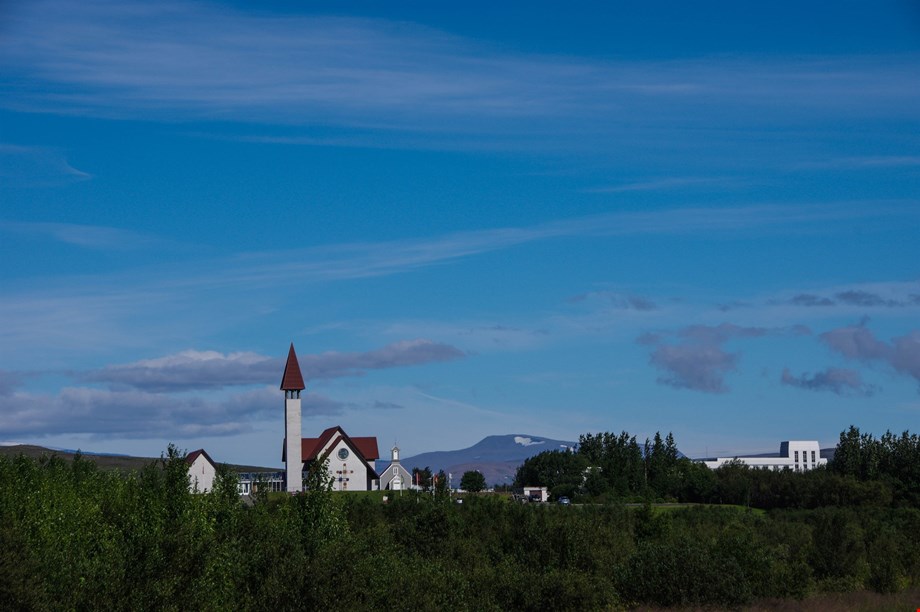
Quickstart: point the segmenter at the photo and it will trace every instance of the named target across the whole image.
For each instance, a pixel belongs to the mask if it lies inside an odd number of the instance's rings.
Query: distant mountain
[[[545,451],[573,449],[577,443],[572,441],[564,441],[522,434],[488,436],[473,446],[465,449],[424,453],[402,459],[401,462],[406,469],[430,467],[434,473],[441,469],[453,475],[453,483],[455,487],[459,485],[459,480],[465,471],[477,470],[484,474],[487,484],[511,484],[517,469],[525,459]],[[377,461],[378,472],[382,472],[389,462]]]

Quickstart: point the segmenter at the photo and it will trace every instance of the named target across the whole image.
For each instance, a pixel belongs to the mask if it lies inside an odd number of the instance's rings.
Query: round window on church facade
[[[347,448],[342,448],[338,451],[337,455],[339,459],[344,461],[345,460],[349,457],[349,452]]]

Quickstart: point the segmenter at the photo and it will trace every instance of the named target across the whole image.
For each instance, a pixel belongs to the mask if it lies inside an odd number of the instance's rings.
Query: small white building
[[[780,453],[769,453],[747,456],[722,457],[699,459],[697,460],[713,470],[733,461],[740,462],[751,467],[771,469],[775,470],[788,469],[796,471],[806,471],[827,464],[827,459],[820,457],[820,447],[818,441],[785,441],[780,443]]]
[[[535,502],[548,502],[548,487],[538,487],[532,486],[528,487],[524,486],[523,489],[523,495],[527,500]]]
[[[216,465],[204,449],[200,449],[186,455],[186,461],[188,465],[189,483],[189,488],[192,493],[205,493],[212,490],[216,476]]]

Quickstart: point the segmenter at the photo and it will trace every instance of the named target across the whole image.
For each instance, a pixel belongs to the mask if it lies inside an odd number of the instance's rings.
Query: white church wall
[[[200,453],[189,467],[189,485],[190,491],[203,493],[208,492],[213,489],[216,472],[215,468],[207,459],[204,455]]]
[[[333,479],[333,490],[340,491],[364,491],[369,490],[368,486],[367,469],[362,461],[342,438],[330,448],[328,469]]]

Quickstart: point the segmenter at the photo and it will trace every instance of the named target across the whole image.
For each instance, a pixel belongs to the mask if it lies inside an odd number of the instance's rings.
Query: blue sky
[[[229,462],[280,465],[283,396],[277,389],[289,343],[294,341],[307,381],[304,436],[338,423],[355,435],[377,435],[384,449],[397,440],[405,454],[469,446],[488,434],[522,433],[570,440],[588,431],[672,432],[687,455],[773,450],[781,439],[817,439],[829,446],[850,423],[875,433],[919,428],[920,401],[920,11],[910,2],[747,5],[716,3],[570,4],[382,3],[51,1],[3,3],[0,20],[0,440],[157,456],[170,441]]]

